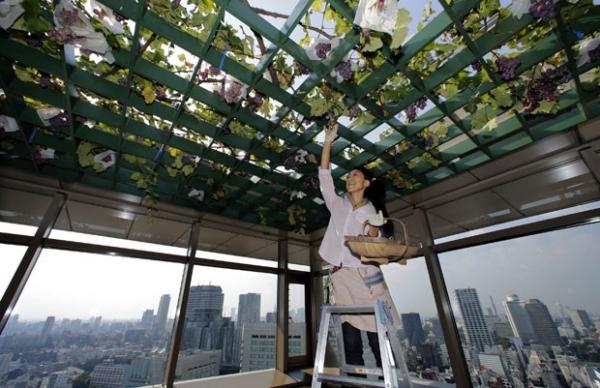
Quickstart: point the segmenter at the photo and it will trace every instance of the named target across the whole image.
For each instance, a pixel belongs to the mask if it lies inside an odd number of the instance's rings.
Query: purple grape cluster
[[[53,128],[68,126],[70,123],[70,119],[67,113],[63,112],[61,112],[61,113],[53,117],[48,120],[50,124]]]
[[[590,59],[590,62],[596,62],[600,60],[600,46],[599,44],[596,48],[588,52],[588,55]]]
[[[56,42],[61,45],[74,42],[77,38],[73,33],[70,28],[62,27],[56,27],[48,31],[49,37]]]
[[[355,104],[349,108],[347,112],[347,116],[352,119],[354,119],[363,113],[359,105],[357,104]]]
[[[495,62],[499,72],[504,80],[510,80],[516,77],[516,69],[522,61],[518,58],[499,57],[501,58],[497,58]]]
[[[166,92],[164,87],[160,86],[156,86],[155,89],[156,98],[160,100],[164,100],[168,99]]]
[[[32,34],[28,34],[25,38],[26,43],[33,47],[41,47],[42,45],[42,41],[40,36],[36,34],[37,35]]]
[[[542,78],[545,81],[549,81],[553,83],[559,84],[563,84],[569,82],[573,78],[572,74],[565,64],[558,67],[547,70],[543,73]]]
[[[346,81],[352,79],[353,75],[353,73],[352,66],[350,61],[342,61],[335,67],[335,71]]]
[[[115,17],[115,18],[118,22],[122,22],[126,20],[126,18],[120,14],[114,11],[113,12],[113,13]]]
[[[326,59],[327,55],[331,50],[331,43],[318,43],[315,47],[315,53],[317,57],[321,59]]]
[[[207,79],[208,78],[209,70],[206,68],[198,72],[198,76],[197,76],[200,81],[203,81]]]
[[[316,176],[307,176],[302,185],[305,190],[317,190],[319,187],[319,182]]]
[[[476,61],[472,63],[471,66],[475,72],[481,72],[482,68],[482,65],[480,61]]]
[[[194,159],[189,155],[186,154],[182,156],[182,164],[185,165],[189,165],[193,164]]]
[[[532,0],[529,11],[535,17],[540,19],[545,22],[548,22],[556,16],[556,10],[554,0]]]
[[[413,103],[408,106],[404,111],[408,122],[411,122],[415,120],[417,113],[418,110],[421,110],[425,108],[427,101],[426,97],[422,96],[417,100]]]
[[[261,93],[256,93],[252,96],[248,96],[248,98],[246,99],[248,103],[248,107],[252,112],[256,112],[262,105],[264,101],[264,97]]]
[[[292,155],[286,159],[284,163],[284,167],[288,170],[294,170],[294,171],[298,168],[299,164],[297,160],[294,155]]]
[[[423,149],[430,149],[434,144],[433,138],[429,137],[419,134],[419,136],[418,136],[413,140],[416,145]]]
[[[227,103],[231,104],[232,103],[236,102],[237,100],[240,96],[242,92],[242,85],[236,82],[231,82],[225,90],[224,93],[223,97]]]
[[[217,67],[211,65],[211,66],[208,67],[208,74],[210,74],[212,76],[217,76],[221,73],[221,69],[220,69]]]
[[[58,15],[58,21],[59,19],[61,25],[65,25],[69,26],[72,25],[77,22],[79,17],[78,15],[78,11],[74,9],[73,10],[63,9]]]
[[[39,83],[42,87],[46,88],[50,88],[52,85],[52,83],[50,77],[46,75],[42,75],[40,78]]]
[[[547,101],[554,102],[558,100],[558,96],[557,89],[559,85],[568,82],[572,79],[572,74],[565,65],[559,67],[549,69],[543,72],[540,78],[531,84],[526,91],[523,99],[524,109],[526,113],[531,113],[539,107],[541,101]]]
[[[310,69],[300,62],[296,62],[296,66],[297,72],[298,73],[301,75],[307,75],[311,73]]]

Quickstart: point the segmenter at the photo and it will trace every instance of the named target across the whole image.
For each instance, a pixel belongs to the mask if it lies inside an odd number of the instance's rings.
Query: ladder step
[[[378,387],[385,388],[386,386],[384,381],[380,380],[367,380],[366,378],[354,377],[340,376],[319,374],[316,378],[321,382],[326,382],[343,384],[356,386],[363,387]]]

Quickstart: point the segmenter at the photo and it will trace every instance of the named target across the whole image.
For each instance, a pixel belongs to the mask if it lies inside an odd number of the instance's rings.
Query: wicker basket
[[[405,225],[401,220],[394,218],[385,218],[389,222],[393,221],[398,223],[402,226],[403,238],[402,242],[390,238],[378,237],[371,237],[366,234],[357,236],[345,236],[346,243],[350,249],[355,254],[360,255],[362,263],[367,264],[381,265],[396,262],[405,265],[409,256],[408,233]],[[363,233],[369,223],[367,220],[363,225]]]

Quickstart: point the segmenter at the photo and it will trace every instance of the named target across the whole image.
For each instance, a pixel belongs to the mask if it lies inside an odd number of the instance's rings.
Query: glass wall
[[[182,339],[175,377],[176,381],[193,379],[225,374],[267,369],[275,367],[275,348],[277,293],[277,276],[273,274],[200,266],[196,266],[193,274]]]
[[[0,295],[3,295],[14,274],[14,272],[18,266],[27,248],[24,246],[18,246],[6,244],[0,244],[0,291]]]
[[[67,251],[44,249],[15,308],[13,321],[0,338],[0,387],[37,387],[56,386],[58,380],[62,386],[97,387],[133,387],[162,382],[166,362],[165,351],[169,341],[183,268],[180,264]]]
[[[447,288],[453,302],[453,312],[458,323],[464,351],[474,384],[487,387],[506,386],[586,387],[600,384],[600,344],[598,337],[600,322],[600,286],[599,280],[600,223],[596,223],[444,253],[440,257]]]
[[[404,353],[405,361],[413,379],[430,380],[424,383],[436,385],[434,382],[454,384],[454,380],[446,347],[437,312],[425,261],[422,256],[408,261],[407,265],[391,264],[381,267],[398,315],[396,319],[395,326],[399,328],[399,334]]]
[[[288,328],[288,356],[299,356],[306,355],[306,351],[307,347],[306,342],[306,316],[305,293],[305,284],[291,283],[289,286],[289,296],[288,311],[289,315]]]

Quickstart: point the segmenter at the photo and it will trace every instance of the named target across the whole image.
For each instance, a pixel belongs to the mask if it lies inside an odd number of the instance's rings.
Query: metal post
[[[28,280],[30,275],[34,268],[41,253],[44,240],[48,237],[60,213],[65,202],[65,194],[56,192],[39,226],[9,284],[0,302],[0,334],[2,333],[20,296],[23,289]]]
[[[166,373],[163,381],[165,386],[169,388],[173,387],[177,362],[185,321],[194,264],[192,262],[195,257],[200,225],[197,221],[191,225],[190,235],[187,252],[187,259],[184,268],[176,312],[175,311],[174,326],[175,329],[171,336],[166,366]]]
[[[310,352],[311,360],[316,351],[317,341],[317,336],[316,334],[319,329],[319,322],[321,315],[321,306],[324,302],[324,297],[321,272],[323,267],[323,263],[318,254],[318,245],[311,242],[309,247],[310,263],[310,283],[309,283],[311,298],[309,301],[310,305],[311,319],[310,323],[311,331],[311,343],[307,342],[307,353]]]
[[[421,220],[424,250],[424,254],[437,310],[444,336],[451,364],[457,387],[472,387],[472,383],[462,347],[455,319],[451,309],[451,304],[437,253],[433,249],[433,238],[428,218],[425,211],[419,208],[415,210],[417,217]]]
[[[600,183],[600,154],[590,147],[582,150],[579,152],[581,157],[588,168],[598,183]]]
[[[288,338],[289,295],[288,263],[288,244],[287,235],[283,235],[278,242],[278,264],[277,299],[277,318],[276,341],[276,369],[282,372],[287,372],[288,360],[288,347],[289,349]]]

